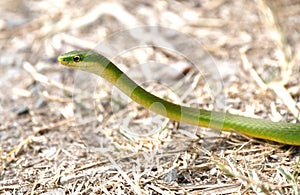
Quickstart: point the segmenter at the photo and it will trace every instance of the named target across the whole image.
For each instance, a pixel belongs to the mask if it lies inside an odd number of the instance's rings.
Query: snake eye
[[[75,62],[79,62],[81,60],[80,56],[74,56],[73,59]]]

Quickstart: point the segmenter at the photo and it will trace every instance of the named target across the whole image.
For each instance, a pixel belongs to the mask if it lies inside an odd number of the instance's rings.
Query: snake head
[[[57,58],[59,62],[63,65],[74,68],[81,68],[82,66],[83,61],[87,55],[88,53],[88,51],[74,51],[66,53],[62,55],[61,55]]]
[[[98,75],[102,76],[103,71],[107,68],[111,62],[105,57],[102,55],[94,51],[90,50],[80,50],[78,51],[73,51],[65,53],[66,54],[61,55],[57,58],[60,63],[68,67],[82,70],[97,74]]]

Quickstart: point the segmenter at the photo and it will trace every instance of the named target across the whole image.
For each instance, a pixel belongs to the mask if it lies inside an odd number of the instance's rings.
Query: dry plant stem
[[[139,186],[135,181],[131,180],[127,173],[121,169],[121,168],[114,160],[111,156],[108,156],[109,161],[114,165],[117,170],[122,176],[130,186],[131,186],[135,193],[140,194],[141,192],[141,190]]]
[[[43,139],[43,137],[32,135],[23,140],[9,152],[8,153],[6,156],[7,156],[5,159],[6,162],[10,162],[17,158],[15,157],[18,156],[21,150],[28,145],[35,141],[39,141],[39,140]],[[37,134],[42,133],[47,130],[54,129],[59,128],[57,127],[63,126],[74,120],[73,118],[69,118],[64,120],[63,120],[56,123],[52,123],[46,126],[40,127],[34,129],[34,134]]]
[[[54,16],[56,18],[61,18],[59,22],[54,23],[51,27],[47,26],[41,29],[39,25],[50,19],[48,15],[37,19],[23,26],[16,30],[15,29],[2,34],[0,34],[0,38],[5,38],[9,37],[13,35],[15,36],[20,34],[29,33],[34,34],[39,38],[48,36],[53,35],[59,32],[62,32],[68,30],[73,30],[83,28],[99,19],[102,15],[107,14],[113,16],[128,28],[136,26],[140,24],[132,14],[125,9],[122,5],[115,3],[107,2],[101,4],[97,6],[93,6],[92,9],[87,11],[82,17],[76,18],[72,18],[68,15],[61,17],[59,13]],[[51,20],[53,17],[51,15]]]
[[[130,27],[137,26],[139,23],[132,14],[125,10],[121,5],[114,3],[103,3],[98,6],[93,7],[87,14],[80,18],[73,20],[73,22],[67,24],[71,24],[71,29],[75,29],[84,27],[90,24],[96,20],[101,16],[104,14],[108,14],[115,17],[117,19],[122,23],[127,25],[127,27]]]
[[[293,114],[293,116],[299,120],[300,120],[300,116],[299,111],[296,106],[296,103],[289,93],[287,89],[285,88],[283,83],[281,82],[272,82],[268,84],[265,84],[259,75],[253,67],[253,65],[249,62],[247,57],[245,53],[246,51],[241,50],[240,53],[243,65],[245,69],[245,70],[249,71],[250,74],[254,79],[260,88],[265,91],[265,90],[270,89],[275,92],[278,97],[280,98],[287,107],[289,111]]]
[[[34,67],[28,62],[24,62],[23,67],[33,78],[34,80],[44,84],[56,87],[60,89],[62,89],[71,93],[75,92],[74,91],[74,89],[65,86],[61,83],[51,80],[49,78],[42,74],[38,73]]]
[[[110,15],[117,19],[119,21],[128,28],[131,28],[137,26],[141,24],[139,21],[137,21],[135,17],[122,6],[120,4],[108,2],[107,2],[96,5],[98,6],[93,6],[92,9],[87,11],[86,14],[81,17],[77,18],[69,18],[69,16],[65,17],[63,17],[60,21],[56,23],[50,28],[43,29],[45,31],[39,30],[36,32],[38,36],[42,37],[51,35],[68,30],[72,30],[84,28],[97,20],[103,15]]]
[[[59,13],[54,16],[53,15],[49,16],[50,15],[45,15],[39,18],[35,19],[32,21],[26,24],[21,26],[16,29],[15,28],[4,32],[0,34],[0,39],[5,39],[9,37],[18,36],[22,35],[23,34],[31,33],[37,31],[41,31],[41,24],[45,23],[45,22],[50,20],[51,19],[59,18],[60,14],[61,13]]]
[[[296,103],[292,97],[291,96],[287,89],[286,89],[282,83],[273,82],[268,85],[270,89],[272,89],[276,94],[283,102],[287,107],[289,111],[293,114],[294,117],[298,119],[299,122],[300,120],[300,113],[298,109],[297,108]]]
[[[47,125],[40,127],[35,127],[34,129],[34,133],[43,133],[43,132],[48,130],[57,128],[61,126],[63,126],[75,120],[72,116],[71,118],[69,118],[59,121],[55,123],[51,123]]]
[[[30,184],[18,185],[20,184],[16,184],[12,185],[0,186],[0,191],[9,190],[13,190],[18,189],[22,187],[30,186]]]
[[[9,152],[6,156],[8,156],[4,159],[6,162],[10,162],[13,161],[23,148],[27,146],[28,144],[32,143],[32,142],[34,138],[33,136],[29,136],[29,137],[22,141]]]
[[[292,71],[295,64],[292,60],[293,58],[293,52],[287,42],[287,38],[285,33],[280,24],[279,19],[277,15],[276,8],[272,5],[275,3],[271,1],[273,0],[257,0],[259,5],[258,7],[266,25],[270,28],[271,33],[273,33],[272,37],[274,41],[277,44],[278,48],[279,58],[279,63],[281,70],[281,79],[284,84],[286,84],[289,80],[292,74]]]
[[[263,183],[254,179],[253,177],[247,177],[245,176],[237,170],[236,171],[235,165],[234,165],[229,161],[226,159],[225,159],[229,165],[224,164],[219,162],[216,162],[216,165],[225,173],[234,178],[238,178],[241,182],[241,183],[245,183],[253,188],[258,188],[265,193],[267,193],[270,189],[274,189],[277,187],[273,186],[269,186],[269,184],[267,183]]]
[[[224,184],[210,185],[212,186],[206,185],[202,186],[204,189],[205,187],[205,189],[201,191],[205,194],[228,194],[233,193],[237,191],[240,191],[241,187],[241,183],[237,183],[233,184]]]
[[[296,103],[291,96],[288,91],[284,86],[289,80],[293,72],[293,69],[296,64],[297,58],[297,52],[293,57],[293,52],[291,51],[291,47],[287,44],[287,40],[286,35],[281,26],[274,6],[272,1],[268,0],[257,0],[259,6],[258,6],[260,10],[265,22],[267,25],[275,35],[273,38],[276,43],[277,43],[278,47],[278,51],[280,54],[279,62],[281,69],[281,78],[280,82],[272,82],[266,85],[261,83],[263,83],[258,74],[254,74],[257,82],[259,86],[261,86],[264,90],[268,88],[274,91],[278,97],[282,100],[287,107],[289,111],[293,114],[293,116],[300,120],[300,113],[296,106]],[[245,58],[243,60],[245,63]]]
[[[62,41],[66,44],[69,45],[71,45],[77,48],[96,48],[97,44],[93,42],[81,39],[82,38],[77,38],[68,34],[64,34],[64,32],[61,36]]]

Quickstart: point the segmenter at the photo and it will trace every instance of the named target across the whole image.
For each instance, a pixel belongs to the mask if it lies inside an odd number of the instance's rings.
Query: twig
[[[45,131],[52,129],[57,128],[61,126],[63,126],[68,123],[75,120],[74,117],[71,117],[64,120],[60,121],[59,121],[55,123],[51,123],[47,125],[40,127],[34,127],[33,129],[35,134],[39,133],[43,133]]]
[[[34,67],[28,62],[24,62],[23,67],[33,78],[35,80],[44,84],[56,87],[60,89],[62,89],[71,93],[74,92],[74,89],[69,87],[64,86],[63,84],[56,81],[50,79],[44,75],[40,73],[38,73]]]
[[[288,109],[293,115],[295,117],[299,120],[300,120],[299,111],[296,106],[296,102],[293,99],[288,91],[284,86],[284,82],[276,82],[274,81],[267,84],[264,83],[264,82],[256,71],[253,67],[253,65],[249,62],[244,50],[240,50],[240,52],[241,58],[243,63],[242,63],[245,69],[245,70],[249,71],[250,74],[254,79],[261,89],[265,91],[265,90],[270,89],[276,93],[276,94],[283,102],[287,107]]]

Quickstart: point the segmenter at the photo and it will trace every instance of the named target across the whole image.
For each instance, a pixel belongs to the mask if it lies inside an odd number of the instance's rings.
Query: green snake
[[[148,92],[132,80],[125,74],[113,63],[108,59],[102,55],[94,51],[88,50],[83,50],[79,51],[72,51],[64,54],[58,57],[58,61],[65,66],[93,73],[105,79],[114,85],[122,91],[134,101],[146,108],[156,113],[176,121],[198,126],[206,127],[231,132],[237,132],[249,136],[291,145],[295,145],[300,146],[300,123],[274,122],[267,120],[251,118],[232,114],[187,107],[172,103],[156,96]]]

